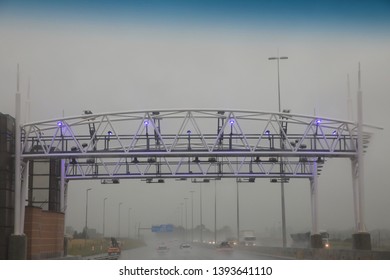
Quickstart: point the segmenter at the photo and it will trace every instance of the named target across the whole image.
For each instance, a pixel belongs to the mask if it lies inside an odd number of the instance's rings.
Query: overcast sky
[[[293,113],[356,120],[357,64],[361,63],[365,123],[377,125],[385,129],[376,131],[365,158],[366,225],[368,229],[390,228],[390,191],[386,174],[390,150],[386,142],[390,135],[387,119],[390,83],[390,3],[386,0],[360,1],[286,1],[114,1],[46,1],[0,1],[0,112],[14,116],[16,83],[16,64],[20,64],[22,101],[26,102],[28,83],[30,79],[31,112],[30,121],[34,121],[78,115],[87,109],[95,113],[134,110],[182,108],[212,108],[266,111],[277,111],[277,74],[275,61],[269,61],[268,57],[277,55],[288,56],[288,60],[281,61],[280,66],[282,108],[291,109]],[[152,224],[178,223],[178,207],[194,189],[194,225],[199,224],[199,185],[172,181],[162,184],[148,184],[138,181],[123,180],[120,185],[100,185],[99,181],[70,182],[66,223],[81,231],[85,220],[85,194],[88,187],[94,188],[89,192],[90,204],[89,226],[102,230],[102,217],[103,199],[107,196],[108,231],[115,235],[117,227],[118,205],[122,201],[123,232],[127,232],[127,213],[131,206],[132,228],[137,222],[146,227]],[[350,161],[346,159],[331,159],[324,167],[319,183],[319,223],[321,229],[350,229],[354,226]],[[265,180],[257,180],[255,184],[240,185],[240,217],[241,229],[250,228],[260,232],[281,226],[280,187]],[[286,185],[287,226],[292,233],[310,229],[310,193],[308,180],[296,180]],[[227,225],[236,228],[235,180],[224,180],[217,184],[217,228]],[[203,186],[203,223],[213,230],[214,184]],[[350,79],[350,92],[353,99],[353,117],[348,116],[347,104],[348,90],[347,75]],[[188,199],[188,223],[190,226],[191,202]]]

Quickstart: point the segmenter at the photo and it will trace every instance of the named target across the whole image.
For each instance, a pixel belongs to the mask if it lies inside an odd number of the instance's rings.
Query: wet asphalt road
[[[157,249],[160,244],[148,244],[147,246],[130,250],[123,251],[119,259],[122,260],[276,260],[280,258],[262,254],[255,252],[250,252],[233,248],[233,250],[227,251],[221,251],[211,247],[198,246],[194,245],[189,249],[180,249],[180,243],[173,242],[165,245],[170,249],[167,251],[161,252]]]

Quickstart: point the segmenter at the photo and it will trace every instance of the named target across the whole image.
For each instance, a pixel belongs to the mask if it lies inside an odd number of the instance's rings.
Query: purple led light
[[[266,130],[265,133],[266,135],[270,135],[270,131],[268,130]]]
[[[63,122],[62,121],[58,121],[57,124],[58,127],[62,127],[63,126]]]
[[[335,129],[332,133],[333,135],[337,135],[337,131]]]
[[[144,124],[145,126],[149,125],[149,120],[144,120]]]
[[[192,133],[191,130],[187,130],[187,134],[191,135],[190,134]]]
[[[321,119],[316,119],[316,124],[318,125],[323,121]]]
[[[114,133],[112,131],[108,131],[108,135],[110,136]]]
[[[229,121],[232,126],[235,122],[235,120],[234,119],[230,119]]]

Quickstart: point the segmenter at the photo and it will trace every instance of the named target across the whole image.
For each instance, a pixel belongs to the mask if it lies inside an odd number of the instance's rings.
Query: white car
[[[169,252],[169,248],[165,245],[161,244],[163,245],[159,245],[156,249],[156,250],[158,254],[162,254],[162,255],[167,253]]]

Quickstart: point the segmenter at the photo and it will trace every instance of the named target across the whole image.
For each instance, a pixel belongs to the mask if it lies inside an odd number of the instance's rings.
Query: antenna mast
[[[349,120],[353,120],[354,116],[353,117],[353,112],[352,99],[350,91],[350,78],[348,73],[347,78],[347,110],[348,116],[347,116]]]
[[[28,83],[27,94],[26,107],[25,122],[30,122],[31,118],[30,113],[30,108],[31,104],[30,99],[30,79],[29,77]]]

